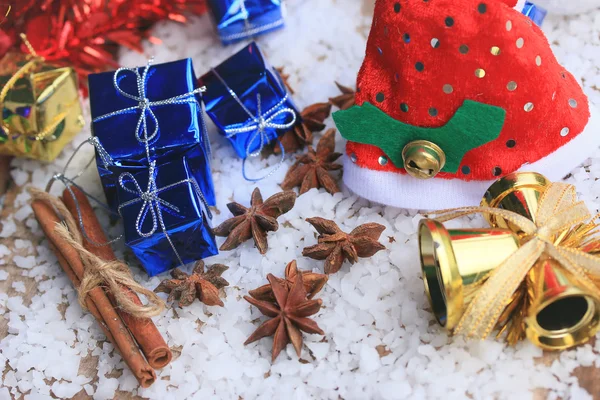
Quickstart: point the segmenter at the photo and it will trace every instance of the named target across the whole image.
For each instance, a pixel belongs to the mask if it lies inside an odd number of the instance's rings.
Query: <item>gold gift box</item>
[[[13,63],[14,73],[0,75],[0,85],[3,89],[0,95],[0,101],[3,105],[2,129],[0,133],[0,154],[26,157],[48,162],[54,160],[64,148],[84,126],[84,121],[80,102],[77,76],[73,68],[56,68],[45,63],[38,57],[18,66]],[[5,64],[0,70],[6,72],[7,68]]]

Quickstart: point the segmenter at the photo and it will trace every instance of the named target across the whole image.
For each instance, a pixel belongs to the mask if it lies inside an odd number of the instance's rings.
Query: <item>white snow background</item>
[[[0,340],[0,364],[3,370],[0,400],[24,395],[24,399],[69,398],[81,391],[97,399],[109,399],[127,392],[154,399],[297,399],[316,398],[331,399],[478,398],[527,399],[541,393],[551,398],[589,398],[572,373],[578,366],[600,366],[600,342],[561,353],[552,363],[540,363],[543,352],[526,341],[511,349],[498,340],[472,341],[449,337],[434,321],[423,290],[415,234],[419,218],[412,212],[368,203],[346,191],[333,195],[314,189],[299,198],[294,209],[279,219],[281,229],[268,235],[269,251],[263,258],[249,241],[235,250],[207,260],[207,264],[223,263],[231,267],[223,276],[230,282],[223,299],[225,307],[207,307],[197,301],[186,309],[170,308],[154,321],[176,353],[173,363],[159,372],[158,382],[142,391],[120,357],[105,340],[94,319],[79,307],[74,290],[52,255],[28,205],[29,195],[23,190],[29,182],[42,189],[50,177],[61,169],[73,149],[90,135],[89,124],[57,161],[49,165],[25,159],[13,160],[12,180],[23,189],[15,200],[16,212],[2,222],[1,238],[10,238],[23,224],[33,231],[36,240],[16,240],[14,249],[0,245],[0,264],[16,264],[22,276],[36,279],[37,291],[30,302],[0,292],[0,317],[8,321],[8,335]],[[325,307],[314,317],[327,336],[307,335],[300,361],[290,345],[273,364],[270,360],[272,339],[265,339],[245,347],[243,342],[265,318],[241,297],[264,283],[268,272],[282,277],[286,264],[296,258],[300,268],[321,272],[324,263],[301,257],[302,248],[316,243],[315,230],[304,220],[315,215],[333,219],[345,230],[370,221],[387,226],[381,238],[387,249],[352,266],[346,263],[340,272],[332,276],[320,296]],[[294,98],[300,108],[338,94],[333,80],[352,86],[362,59],[371,21],[368,5],[359,0],[289,0],[286,29],[257,40],[272,65],[284,67],[296,92]],[[124,51],[120,59],[125,66],[142,66],[151,54],[159,63],[191,56],[199,76],[241,48],[241,44],[223,48],[214,35],[208,16],[192,19],[189,24],[161,23],[154,28],[154,35],[162,39],[162,45],[145,44],[146,55]],[[592,101],[600,105],[600,11],[572,17],[549,17],[544,27],[560,61],[578,78]],[[213,169],[219,211],[214,218],[215,226],[231,216],[225,205],[233,200],[247,205],[254,186],[242,179],[241,162],[225,140],[212,129]],[[594,212],[600,207],[600,151],[595,156],[569,177]],[[265,198],[277,192],[292,158],[273,177],[258,184]],[[80,181],[89,192],[103,196],[96,170],[92,166]],[[98,377],[78,374],[83,357],[97,356]],[[134,267],[135,278],[151,289],[168,275],[149,279],[139,267]],[[23,282],[0,269],[0,280],[12,279],[16,294],[24,292]],[[74,172],[87,163],[93,152],[90,147],[78,155]],[[278,163],[274,157],[249,163],[257,169]],[[117,254],[133,261],[122,245],[117,247]],[[344,143],[338,134],[337,149],[342,152]],[[110,229],[112,236],[120,233],[119,225]],[[109,218],[99,213],[106,227]]]

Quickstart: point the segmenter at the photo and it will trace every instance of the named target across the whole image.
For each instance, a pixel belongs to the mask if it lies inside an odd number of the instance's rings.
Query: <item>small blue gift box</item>
[[[153,276],[184,264],[218,254],[218,250],[209,220],[210,214],[202,197],[202,192],[192,172],[193,168],[188,157],[172,157],[169,161],[159,164],[153,161],[149,167],[126,168],[111,167],[112,172],[120,178],[117,188],[119,203],[118,208],[124,222],[125,241],[143,265],[149,275]]]
[[[253,42],[199,79],[199,83],[207,88],[203,96],[207,113],[219,130],[221,134],[228,138],[238,155],[244,159],[257,153],[267,144],[292,127],[299,118],[299,114],[278,72],[271,67],[265,60],[257,44]]]
[[[192,149],[202,153],[203,161],[202,168],[196,168],[196,179],[203,189],[205,197],[210,205],[215,205],[214,189],[208,160],[210,144],[208,143],[201,105],[201,99],[191,59],[130,69],[121,69],[116,71],[90,75],[89,80],[91,113],[93,121],[92,130],[97,142],[96,155],[98,168],[109,206],[115,212],[118,205],[115,188],[118,184],[117,177],[107,168],[107,164],[126,168],[147,167],[150,160],[160,160],[176,156],[180,157]]]
[[[547,15],[547,10],[532,3],[533,2],[526,1],[522,13],[527,16],[532,20],[539,26],[543,26],[542,25]]]
[[[207,4],[215,24],[217,33],[224,45],[230,44],[248,38],[257,36],[284,27],[283,9],[282,0],[208,0]]]
[[[204,143],[204,130],[201,106],[201,95],[197,92],[196,79],[191,59],[184,59],[177,61],[143,67],[89,75],[90,106],[93,121],[92,125],[93,135],[97,137],[106,151],[114,160],[125,164],[138,162],[147,158],[143,137],[142,126],[138,126],[141,117],[144,113],[149,137],[150,154],[151,158],[159,158],[179,151],[182,146]],[[159,102],[169,99],[174,100],[165,104],[152,104],[144,112],[139,106],[145,97],[151,102]],[[140,95],[138,85],[142,81],[145,93]],[[147,75],[142,79],[147,68]]]
[[[216,200],[215,196],[211,170],[208,156],[204,147],[200,144],[196,144],[182,149],[180,154],[176,154],[169,158],[183,158],[186,166],[189,168],[189,175],[194,177],[204,196],[209,205],[215,205]],[[97,165],[104,192],[109,206],[115,213],[118,212],[119,202],[118,195],[119,177],[120,173],[127,172],[136,171],[142,168],[148,168],[148,166],[141,162],[127,166],[122,165],[105,166],[101,160],[97,160]]]

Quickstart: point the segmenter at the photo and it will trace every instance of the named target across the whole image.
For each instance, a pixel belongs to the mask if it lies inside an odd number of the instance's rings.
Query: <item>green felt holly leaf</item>
[[[378,108],[368,102],[360,106],[355,106],[347,110],[335,112],[333,118],[342,136],[347,140],[358,143],[373,145],[381,149],[396,167],[403,168],[404,164],[402,156],[402,151],[407,144],[416,140],[426,140],[434,143],[442,149],[446,156],[446,163],[442,171],[450,173],[456,173],[465,154],[469,151],[492,141],[498,138],[503,128],[506,116],[505,109],[477,102],[466,100],[449,122],[445,126],[437,128],[426,128],[406,124],[392,118]]]

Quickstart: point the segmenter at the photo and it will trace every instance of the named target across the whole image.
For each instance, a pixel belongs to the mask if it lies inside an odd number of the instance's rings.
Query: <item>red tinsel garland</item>
[[[142,51],[142,40],[149,37],[148,28],[155,22],[166,19],[182,22],[186,21],[185,14],[191,13],[200,14],[205,11],[205,0],[11,0],[5,0],[6,4],[0,4],[0,14],[5,15],[10,6],[10,11],[0,26],[0,58],[10,51],[29,52],[21,41],[18,34],[25,33],[33,48],[50,63],[73,67],[82,78],[91,73],[119,67],[115,57],[118,46],[124,46],[138,51]]]

